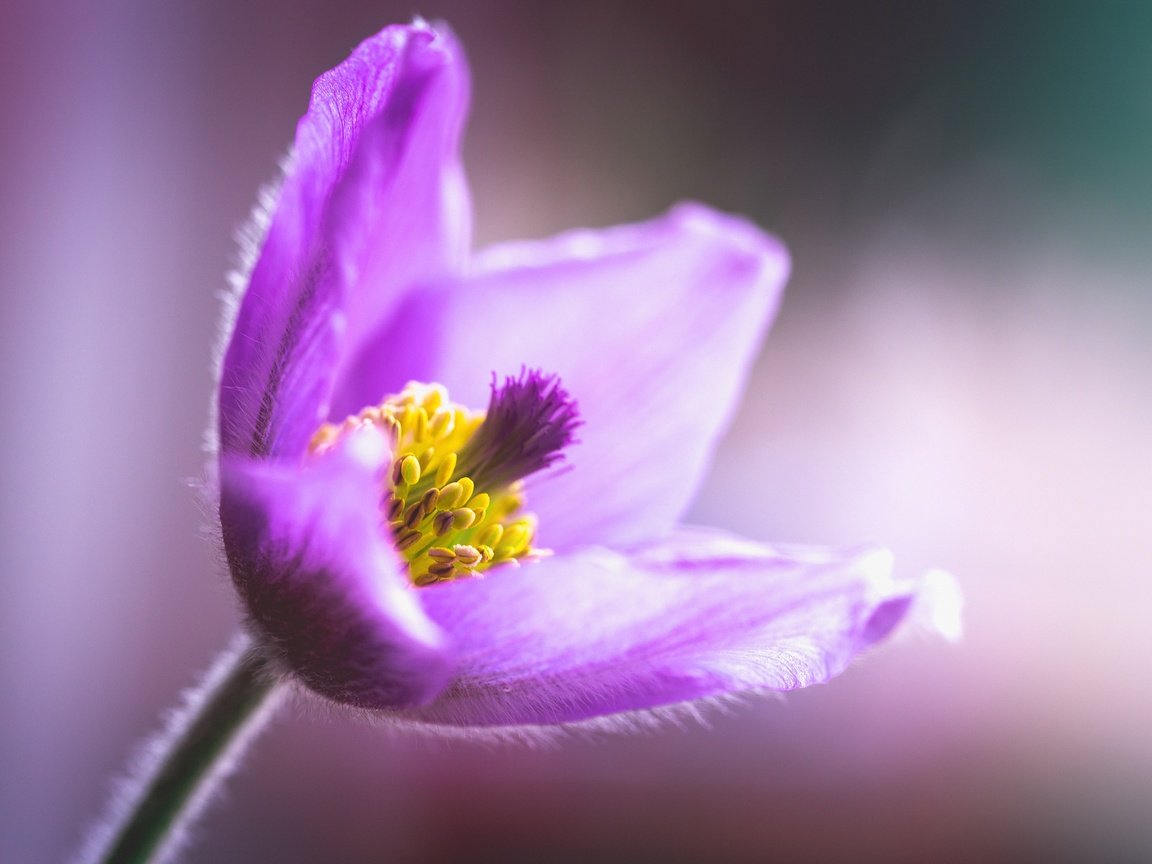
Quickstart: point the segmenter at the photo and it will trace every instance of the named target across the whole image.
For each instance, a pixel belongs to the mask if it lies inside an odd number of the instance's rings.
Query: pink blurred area
[[[1152,857],[1152,687],[1148,680],[1152,488],[1152,295],[1146,227],[1152,210],[1125,210],[1091,181],[1050,184],[1026,142],[989,130],[957,158],[934,160],[941,101],[999,21],[992,6],[932,13],[913,3],[885,16],[831,4],[707,4],[673,13],[658,4],[444,3],[418,10],[452,22],[472,56],[476,93],[467,149],[481,242],[643,218],[686,196],[747,213],[782,235],[795,252],[796,276],[738,415],[690,516],[758,539],[836,545],[882,540],[908,574],[939,565],[956,574],[967,598],[965,639],[958,647],[907,633],[825,687],[732,707],[707,725],[528,749],[411,739],[309,706],[285,712],[200,829],[186,861],[1123,861]],[[237,227],[289,141],[312,79],[378,26],[411,15],[401,3],[113,3],[46,3],[0,9],[0,211],[5,428],[0,626],[0,861],[58,861],[74,850],[132,749],[238,627],[238,612],[189,481],[200,475],[218,302]]]

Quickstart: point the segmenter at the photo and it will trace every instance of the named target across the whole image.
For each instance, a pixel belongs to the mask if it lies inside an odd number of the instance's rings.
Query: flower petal
[[[338,395],[335,414],[350,413],[400,388],[409,378],[445,383],[456,401],[479,406],[486,404],[491,373],[514,373],[524,365],[557,374],[579,405],[584,424],[568,454],[571,471],[538,478],[529,485],[529,507],[540,516],[542,544],[561,550],[596,543],[622,548],[652,539],[667,532],[688,506],[715,441],[727,424],[788,272],[788,257],[780,243],[744,221],[697,205],[680,205],[657,221],[596,232],[578,230],[543,242],[506,245],[484,253],[470,279],[411,295],[390,324],[382,329]]]
[[[468,198],[458,153],[459,138],[468,100],[468,73],[459,49],[451,36],[419,22],[407,27],[390,27],[360,45],[344,63],[316,79],[308,111],[297,126],[295,145],[264,241],[244,294],[224,362],[220,396],[220,435],[224,453],[298,455],[327,412],[332,383],[339,375],[342,355],[353,355],[365,332],[371,332],[413,282],[460,268],[469,243],[470,225]]]
[[[421,598],[430,617],[451,636],[460,662],[460,675],[434,703],[402,715],[418,721],[458,725],[515,725],[566,722],[750,690],[789,690],[821,682],[841,672],[857,653],[886,635],[906,614],[915,589],[892,582],[890,554],[877,548],[848,552],[775,550],[715,532],[682,529],[667,543],[627,557],[603,550],[587,550],[516,569],[496,570],[484,577],[427,588]]]
[[[368,428],[347,437],[347,441],[306,468],[233,457],[223,461],[221,511],[224,542],[233,579],[259,638],[308,687],[335,701],[368,708],[392,708],[424,704],[442,690],[454,668],[441,631],[425,615],[399,561],[382,536],[377,519],[381,471],[389,462],[389,451],[380,432]]]

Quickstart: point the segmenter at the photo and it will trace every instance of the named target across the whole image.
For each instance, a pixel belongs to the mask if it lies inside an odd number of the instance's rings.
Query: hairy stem
[[[85,864],[135,864],[167,860],[178,848],[185,832],[207,804],[222,781],[234,770],[245,748],[271,716],[285,689],[267,670],[265,662],[248,637],[238,637],[179,711],[174,712],[162,733],[146,747],[106,821],[79,860]]]

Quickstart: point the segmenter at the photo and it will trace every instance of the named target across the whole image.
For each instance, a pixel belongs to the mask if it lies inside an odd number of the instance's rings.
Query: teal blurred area
[[[379,26],[419,14],[449,21],[468,49],[474,72],[473,118],[466,146],[481,243],[644,218],[685,197],[746,214],[782,236],[793,251],[796,272],[741,409],[690,516],[764,540],[842,545],[880,539],[908,573],[939,565],[954,572],[967,593],[966,640],[956,647],[908,634],[824,687],[733,707],[700,727],[523,750],[410,739],[311,707],[289,713],[272,729],[201,829],[187,862],[701,861],[1140,861],[1152,858],[1152,685],[1141,661],[1152,654],[1147,611],[1152,605],[1152,333],[1152,5],[1138,3],[526,2],[189,2],[47,2],[0,7],[0,354],[6,434],[0,504],[0,862],[57,862],[73,851],[133,748],[239,625],[238,613],[188,479],[201,475],[218,296],[235,253],[232,235],[290,140],[313,78]]]

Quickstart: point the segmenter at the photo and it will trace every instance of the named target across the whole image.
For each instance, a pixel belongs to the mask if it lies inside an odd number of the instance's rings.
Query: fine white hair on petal
[[[218,398],[223,361],[233,334],[235,323],[254,268],[259,258],[270,227],[283,183],[293,170],[294,153],[290,150],[281,160],[276,178],[260,187],[248,218],[235,230],[236,252],[236,264],[227,274],[227,288],[218,292],[221,312],[217,330],[217,336],[212,350],[213,394],[209,412],[209,423],[204,436],[203,448],[213,466],[219,449]]]
[[[346,708],[327,701],[301,689],[301,704],[326,716],[342,716],[350,710],[362,721],[374,725],[386,733],[449,743],[464,741],[494,747],[510,746],[543,749],[557,747],[569,740],[594,740],[607,735],[651,734],[672,728],[684,731],[697,727],[709,727],[711,717],[731,714],[734,708],[756,698],[768,696],[782,700],[786,695],[775,691],[749,691],[724,694],[640,710],[632,710],[575,721],[555,724],[491,726],[464,726],[421,722],[388,713]]]
[[[528,747],[536,749],[556,748],[571,740],[595,740],[607,735],[653,734],[672,728],[684,731],[699,727],[708,728],[712,717],[731,716],[738,707],[766,698],[781,702],[787,699],[788,693],[767,689],[752,689],[721,694],[639,710],[631,710],[565,723],[476,726],[430,723],[392,713],[352,707],[332,702],[293,681],[297,698],[293,702],[306,715],[328,721],[351,716],[388,734],[448,745],[463,742],[491,747]]]
[[[203,534],[220,554],[222,571],[227,572],[217,508],[219,501],[219,393],[223,362],[232,335],[243,297],[267,236],[284,181],[293,169],[294,155],[291,150],[280,160],[277,176],[259,189],[248,219],[235,229],[236,252],[235,265],[226,275],[227,287],[217,292],[221,311],[211,357],[213,384],[207,423],[202,439],[202,450],[206,457],[202,476],[191,483],[197,492],[198,504],[205,520]]]

